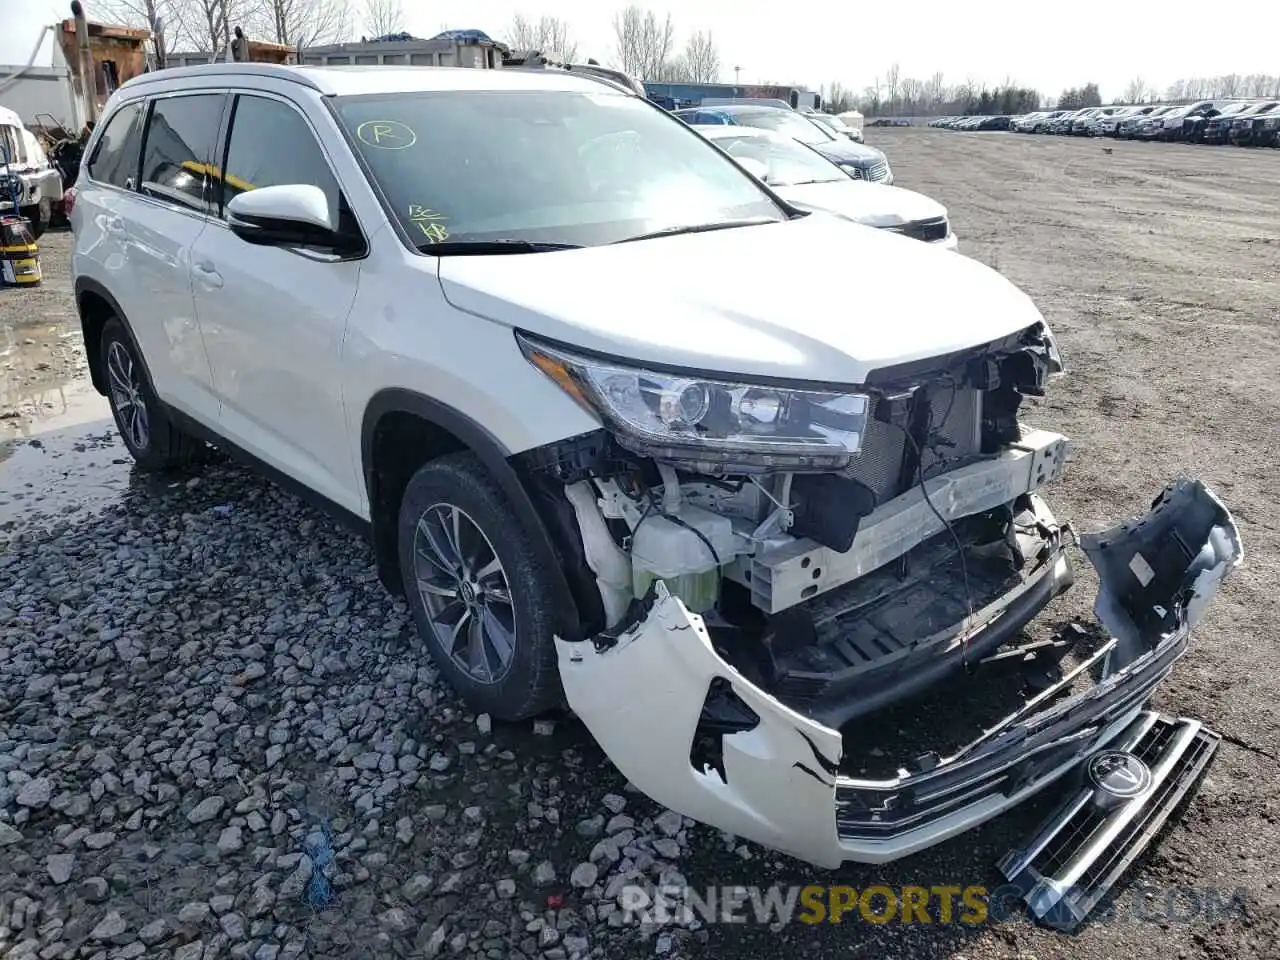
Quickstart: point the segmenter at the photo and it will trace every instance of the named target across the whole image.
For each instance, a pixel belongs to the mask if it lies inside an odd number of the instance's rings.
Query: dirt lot
[[[1070,374],[1027,419],[1070,435],[1075,457],[1052,499],[1056,512],[1088,531],[1140,510],[1168,479],[1183,471],[1204,477],[1235,512],[1247,562],[1219,598],[1189,655],[1155,698],[1160,709],[1204,719],[1227,738],[1199,794],[1123,887],[1118,917],[1067,938],[1016,919],[983,925],[697,925],[642,932],[609,919],[609,885],[630,868],[698,888],[712,884],[997,885],[993,863],[1044,811],[1035,804],[928,852],[886,867],[820,872],[673,817],[631,790],[571,720],[529,731],[468,716],[411,647],[405,612],[372,581],[369,549],[272,486],[228,463],[211,462],[189,477],[157,482],[132,475],[99,398],[87,391],[70,309],[66,234],[46,237],[42,289],[0,293],[0,385],[0,775],[0,957],[201,957],[602,956],[1055,958],[1280,957],[1280,777],[1280,674],[1274,654],[1280,558],[1279,364],[1273,351],[1280,321],[1280,152],[920,130],[873,130],[868,141],[888,152],[900,184],[946,203],[965,252],[1000,269],[1033,297],[1060,338]],[[1087,618],[1095,581],[1080,557],[1077,587],[1047,613],[1052,624]],[[1244,889],[1244,907],[1212,919],[1205,904]]]

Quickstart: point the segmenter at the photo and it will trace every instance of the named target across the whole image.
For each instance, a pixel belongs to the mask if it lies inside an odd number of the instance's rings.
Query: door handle
[[[194,263],[193,269],[199,280],[205,285],[211,288],[221,288],[223,285],[223,277],[216,270],[211,263],[205,261]]]

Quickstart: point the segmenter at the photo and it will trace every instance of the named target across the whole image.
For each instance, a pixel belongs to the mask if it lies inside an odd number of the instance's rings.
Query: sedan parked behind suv
[[[869,226],[888,230],[954,251],[959,243],[951,229],[946,209],[938,202],[918,193],[889,185],[851,179],[836,165],[811,148],[792,139],[766,130],[738,126],[709,125],[693,127],[754,174],[788,202],[805,209],[824,210]]]
[[[1026,424],[1025,398],[1043,396],[1064,369],[1055,339],[1034,303],[1005,278],[976,260],[787,204],[719,149],[653,104],[608,81],[552,70],[359,67],[332,70],[238,63],[155,71],[116,90],[90,143],[72,210],[74,287],[93,384],[106,395],[126,446],[144,470],[181,467],[205,438],[260,464],[369,534],[382,582],[405,597],[427,653],[474,711],[514,720],[567,704],[631,783],[674,810],[821,865],[894,860],[975,826],[1055,784],[1070,810],[1053,814],[1042,843],[1001,863],[1013,884],[1038,893],[1032,909],[1078,908],[1155,834],[1126,824],[1159,825],[1207,762],[1217,741],[1196,723],[1143,709],[1242,552],[1232,516],[1205,485],[1186,478],[1166,488],[1144,520],[1080,540],[1099,577],[1103,632],[1023,649],[1021,629],[1072,583],[1071,526],[1053,516],[1044,490],[1066,467],[1067,438]],[[938,751],[867,717],[933,689],[924,715]],[[1102,795],[1083,780],[1101,749],[1152,789]],[[1004,664],[1035,661],[1036,685],[986,683],[993,653],[1011,643]],[[833,309],[829,282],[842,277],[860,289],[856,311]],[[1115,844],[1078,830],[1080,811]]]
[[[845,170],[850,176],[879,183],[893,184],[892,170],[883,152],[834,133],[824,126],[796,111],[783,108],[745,104],[726,104],[678,110],[674,115],[692,125],[739,125],[770,130],[790,137],[813,148]]]

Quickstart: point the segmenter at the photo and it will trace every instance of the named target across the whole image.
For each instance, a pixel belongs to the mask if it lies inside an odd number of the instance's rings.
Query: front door
[[[310,184],[324,189],[335,215],[342,204],[339,184],[308,120],[294,104],[269,94],[237,94],[220,175],[223,198],[219,219],[213,220],[192,249],[192,273],[195,304],[221,405],[220,432],[234,444],[351,511],[361,511],[360,484],[348,444],[339,366],[347,320],[357,292],[361,263],[312,250],[252,245],[236,236],[225,224],[225,204],[239,192],[271,185]]]

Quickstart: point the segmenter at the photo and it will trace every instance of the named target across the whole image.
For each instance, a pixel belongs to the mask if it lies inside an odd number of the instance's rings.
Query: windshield
[[[825,115],[812,115],[811,119],[832,131],[839,134],[843,134],[851,129],[844,122],[835,116]]]
[[[837,138],[817,124],[808,120],[797,114],[783,110],[761,110],[746,112],[736,112],[732,114],[733,120],[739,124],[773,131],[807,144],[827,143]]]
[[[335,98],[335,112],[394,215],[414,244],[424,249],[433,243],[506,240],[597,246],[672,228],[747,220],[784,220],[787,216],[753,179],[683,123],[637,97],[608,92],[524,91],[421,92]]]
[[[767,183],[777,186],[784,186],[823,182],[851,182],[850,178],[836,166],[811,149],[785,137],[769,135],[747,135],[736,137],[716,137],[711,141],[734,157],[756,159],[768,166]]]

